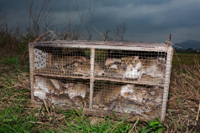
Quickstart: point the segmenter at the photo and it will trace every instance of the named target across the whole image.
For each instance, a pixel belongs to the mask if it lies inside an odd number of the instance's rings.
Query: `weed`
[[[1,58],[4,64],[7,65],[13,64],[14,65],[18,64],[19,59],[15,56],[14,57],[2,56]]]
[[[148,126],[143,127],[140,132],[143,133],[152,133],[156,132],[160,133],[164,132],[162,131],[167,129],[166,128],[164,125],[163,126],[160,120],[159,119],[158,117],[156,120],[154,120],[148,121],[150,122],[146,125]]]
[[[21,99],[20,102],[17,104],[16,104],[13,102],[15,106],[13,107],[10,106],[11,104],[6,108],[3,110],[1,110],[0,117],[0,132],[4,133],[11,132],[30,132],[35,130],[35,124],[29,122],[30,120],[33,121],[34,119],[34,118],[33,114],[29,115],[24,112],[24,110],[25,106],[20,106],[22,101]]]

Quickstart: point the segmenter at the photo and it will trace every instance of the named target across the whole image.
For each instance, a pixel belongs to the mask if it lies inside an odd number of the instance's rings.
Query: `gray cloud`
[[[198,0],[189,0],[191,1],[183,0],[133,0],[135,1],[127,0],[104,0],[98,1],[92,0],[92,10],[95,10],[94,17],[93,26],[97,28],[100,32],[101,30],[105,31],[107,26],[112,32],[117,24],[127,23],[127,28],[125,36],[125,39],[133,41],[154,42],[164,42],[168,37],[169,33],[172,33],[172,42],[181,42],[187,40],[200,40],[199,36],[200,34],[200,16],[199,18],[200,7],[199,9],[200,1]],[[0,5],[1,10],[5,12],[9,21],[10,25],[15,25],[15,22],[20,22],[24,26],[28,27],[28,16],[27,5],[25,1],[8,0],[6,1],[0,1]],[[67,4],[66,0],[59,0],[53,10],[54,23],[60,23],[59,28],[65,27],[68,21],[67,21],[65,9]],[[73,14],[74,12],[74,5],[78,4],[80,12],[87,12],[87,8],[90,6],[88,0],[73,1],[74,0],[70,2],[70,13]],[[88,25],[90,21],[89,13],[83,23],[83,28]],[[74,14],[73,24],[78,24],[79,22],[78,14]],[[100,37],[100,36],[93,28],[92,31],[94,37],[93,39]],[[85,29],[83,29],[84,33]]]

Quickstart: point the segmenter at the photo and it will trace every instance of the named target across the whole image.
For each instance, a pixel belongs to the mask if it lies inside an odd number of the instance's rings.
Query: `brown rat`
[[[91,67],[90,63],[84,63],[80,65],[76,68],[75,69],[73,73],[75,74],[79,74],[85,76],[90,76],[91,71]],[[102,76],[104,74],[104,70],[97,64],[99,63],[95,63],[94,66],[94,75]]]
[[[34,82],[33,91],[34,89],[34,96],[39,98],[40,100],[47,99],[46,93],[42,90],[41,90],[39,86]],[[37,100],[36,99],[36,101],[37,101]],[[39,101],[38,100],[38,102],[39,102]]]
[[[133,92],[133,88],[136,87],[132,84],[126,84],[128,85],[119,86],[113,85],[103,88],[93,99],[93,104],[96,105],[101,106],[99,107],[104,107],[105,105],[106,104],[120,97],[124,97],[124,94],[130,92],[132,93]]]
[[[63,84],[65,83],[62,84],[64,88],[67,88],[72,87],[76,84],[74,83],[68,83],[70,82],[67,83]]]
[[[109,65],[108,69],[115,72],[118,72],[119,68],[119,65],[115,64],[110,64],[112,65]]]
[[[89,97],[90,93],[88,92],[87,92],[85,97],[83,98],[80,96],[76,96],[71,99],[74,101],[74,102],[76,106],[80,106],[89,107]]]
[[[53,84],[56,89],[62,91],[63,89],[63,83],[60,81],[56,79],[50,79],[50,80]]]
[[[126,68],[128,64],[132,63],[133,59],[134,61],[136,56],[127,56],[129,57],[125,57],[121,58],[121,66],[122,68]]]
[[[83,100],[82,96],[76,96],[72,98],[72,100],[76,106],[81,107],[79,106],[83,106]]]
[[[83,99],[84,107],[89,107],[90,96],[90,92],[87,92],[85,97]]]
[[[60,81],[55,79],[50,79],[50,80],[53,84],[56,89],[54,93],[54,94],[59,96],[59,95],[64,93],[64,89],[63,84],[65,84]]]
[[[106,66],[116,63],[116,62],[121,63],[121,59],[112,58],[108,58],[105,62],[105,66]]]
[[[129,60],[128,64],[127,62],[127,67],[125,73],[123,75],[123,79],[128,78],[134,79],[138,79],[139,78],[140,80],[141,76],[141,71],[140,70],[142,66],[142,64],[139,58],[139,56],[135,56],[130,59],[132,60]]]
[[[35,76],[35,82],[40,88],[41,89],[46,93],[51,94],[53,94],[56,90],[53,84],[48,78],[40,76]]]
[[[147,88],[138,86],[139,87],[135,87],[133,92],[131,93],[126,93],[124,94],[124,98],[128,98],[129,100],[133,100],[138,102],[141,103],[145,103],[152,97]]]
[[[149,110],[145,107],[141,105],[136,103],[137,102],[132,101],[122,98],[118,99],[116,99],[112,101],[105,106],[104,110],[110,110],[108,111],[114,110],[112,111],[123,113],[127,113],[127,111],[130,115],[130,113],[133,114],[140,114],[140,115],[146,112],[149,112]]]
[[[58,67],[56,66],[62,67],[60,66],[65,66],[69,64],[71,64],[76,61],[77,62],[81,62],[82,63],[86,62],[86,58],[82,56],[65,56],[61,57],[57,56],[53,56],[52,59],[52,65]]]
[[[163,64],[163,60],[162,60],[159,58],[155,59],[150,57],[149,58],[142,60],[142,62],[141,75],[145,74],[151,76],[151,77],[155,77],[164,78],[165,75],[164,66],[160,64]],[[160,62],[162,63],[159,63]]]
[[[71,100],[66,96],[61,96],[59,97],[51,95],[49,97],[48,95],[48,100],[50,100],[53,104],[57,105],[58,104],[63,105],[64,104],[68,104],[70,106],[75,105],[73,101]]]
[[[153,86],[155,87],[150,88],[150,92],[151,96],[149,99],[146,104],[149,106],[152,106],[150,107],[155,108],[161,105],[163,100],[163,92],[165,91],[157,86]]]
[[[64,94],[68,94],[68,95],[71,99],[76,96],[82,96],[80,97],[85,98],[87,91],[88,93],[90,88],[86,85],[78,82],[79,83],[74,83],[74,85],[69,87],[64,90]]]

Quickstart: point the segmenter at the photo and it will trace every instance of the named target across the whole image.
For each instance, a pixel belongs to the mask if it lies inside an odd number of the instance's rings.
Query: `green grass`
[[[19,102],[17,105],[13,100],[12,104],[14,104],[14,107],[9,106],[11,105],[11,104],[6,108],[3,110],[1,110],[0,117],[0,132],[6,132],[4,133],[14,132],[18,133],[19,132],[30,132],[35,131],[35,124],[28,122],[31,121],[35,121],[35,118],[34,118],[32,113],[29,115],[24,112],[25,104],[24,106],[20,106],[22,101],[19,101]]]
[[[193,54],[195,55],[189,54],[175,54],[174,52],[172,64],[174,68],[177,67],[179,67],[179,65],[194,66],[195,65],[194,58],[194,57],[198,57],[196,58],[199,63],[200,63],[200,55],[199,54],[197,55]]]

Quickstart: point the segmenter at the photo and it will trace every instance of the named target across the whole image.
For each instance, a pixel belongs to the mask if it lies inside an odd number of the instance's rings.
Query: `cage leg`
[[[30,81],[31,95],[31,103],[34,103],[34,91],[33,87],[34,81],[34,45],[30,44],[29,45],[29,55],[30,69]]]
[[[165,78],[165,82],[164,91],[162,104],[161,117],[161,121],[164,122],[166,114],[167,103],[168,99],[169,86],[170,82],[171,68],[172,64],[173,52],[173,48],[171,47],[169,48],[168,49],[167,56],[166,69]]]

